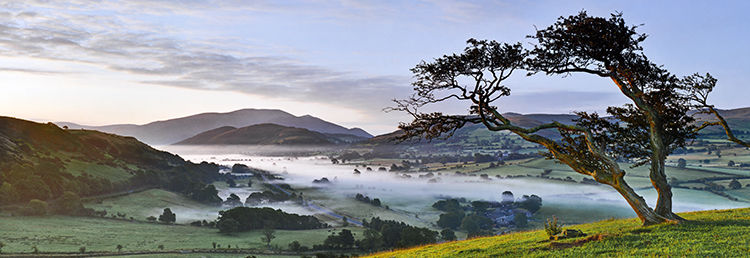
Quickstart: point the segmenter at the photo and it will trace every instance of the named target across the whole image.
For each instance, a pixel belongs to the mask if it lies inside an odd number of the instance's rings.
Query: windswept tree
[[[617,158],[634,161],[633,167],[649,164],[651,182],[658,194],[655,212],[662,217],[673,220],[683,220],[672,211],[672,193],[665,171],[665,158],[677,148],[683,148],[688,141],[695,138],[701,128],[711,125],[723,125],[730,140],[743,144],[731,132],[728,125],[714,108],[705,101],[717,81],[708,74],[704,76],[696,74],[682,78],[675,76],[662,67],[650,61],[644,53],[641,43],[648,37],[635,31],[638,26],[628,26],[620,13],[612,14],[610,18],[592,17],[583,12],[577,15],[559,18],[556,23],[544,29],[539,30],[531,37],[538,40],[527,61],[531,73],[541,72],[551,74],[583,73],[610,79],[618,90],[632,102],[621,107],[608,107],[607,112],[614,120],[600,117],[596,114],[580,112],[577,125],[587,128],[594,134],[593,139],[605,152]],[[698,126],[691,110],[696,108],[702,109],[717,116],[719,121]]]
[[[620,14],[613,14],[610,18],[592,17],[583,12],[577,15],[559,18],[555,24],[540,30],[530,37],[539,41],[531,50],[526,50],[519,44],[503,44],[493,41],[470,39],[463,53],[443,56],[431,62],[422,62],[412,69],[416,79],[413,84],[415,93],[407,99],[395,100],[396,106],[391,109],[408,112],[415,118],[412,122],[399,124],[405,133],[402,139],[417,137],[433,138],[452,135],[456,130],[469,123],[480,123],[492,131],[507,131],[546,148],[549,156],[569,166],[576,172],[593,177],[597,182],[611,186],[624,197],[645,225],[682,219],[672,212],[672,194],[664,169],[666,156],[696,136],[696,132],[709,124],[697,126],[689,111],[702,104],[707,113],[713,108],[705,102],[705,97],[713,88],[711,77],[695,75],[681,78],[671,74],[664,68],[651,62],[644,54],[640,45],[647,35],[636,33],[637,26],[628,26]],[[550,75],[576,73],[585,73],[611,79],[616,87],[633,102],[621,107],[608,107],[607,112],[616,119],[605,119],[594,113],[579,112],[574,125],[553,122],[531,127],[523,127],[515,124],[497,108],[500,99],[510,95],[510,88],[503,83],[517,70],[525,70],[528,75],[543,73]],[[618,160],[631,160],[635,166],[650,164],[650,178],[658,193],[657,207],[653,210],[624,180],[625,170],[620,167]],[[439,112],[423,113],[419,110],[427,105],[449,100],[467,101],[471,103],[468,115],[447,115]],[[544,130],[556,130],[563,137],[557,141],[539,133]],[[719,119],[715,124],[729,127]]]
[[[496,105],[499,99],[510,95],[510,89],[502,83],[516,71],[524,68],[528,52],[519,44],[504,44],[494,41],[470,39],[463,53],[443,56],[431,62],[422,62],[412,69],[417,81],[413,83],[415,93],[409,99],[395,100],[396,106],[392,109],[407,112],[415,118],[411,123],[402,123],[398,126],[406,132],[402,138],[423,137],[430,139],[437,138],[445,135],[450,136],[458,129],[469,123],[480,123],[492,131],[507,131],[515,134],[527,141],[539,144],[547,149],[550,155],[579,173],[593,177],[596,181],[611,186],[624,197],[641,220],[646,224],[663,222],[664,218],[656,214],[647,204],[624,180],[625,173],[613,157],[608,155],[597,143],[590,129],[581,126],[552,122],[529,128],[519,126],[503,115]],[[438,112],[423,113],[419,110],[426,105],[445,101],[451,99],[472,102],[468,115],[449,115]],[[539,132],[546,129],[556,130],[564,137],[560,142],[543,136]]]

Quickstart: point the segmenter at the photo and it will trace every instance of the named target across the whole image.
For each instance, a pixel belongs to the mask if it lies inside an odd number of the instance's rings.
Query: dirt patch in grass
[[[554,242],[550,242],[550,248],[553,249],[564,249],[574,247],[581,246],[586,243],[593,241],[599,241],[604,239],[608,237],[608,235],[606,234],[597,234],[581,239],[577,240],[573,242],[566,243]]]

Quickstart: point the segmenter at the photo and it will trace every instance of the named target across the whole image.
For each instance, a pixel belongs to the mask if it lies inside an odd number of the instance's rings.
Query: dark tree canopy
[[[218,224],[222,224],[226,221],[232,220],[238,223],[237,227],[237,231],[244,231],[260,229],[271,227],[275,229],[295,230],[323,228],[327,226],[316,218],[308,215],[301,215],[286,213],[279,209],[275,210],[271,208],[266,208],[235,207],[231,209],[219,212]]]
[[[159,216],[158,220],[165,223],[174,223],[176,220],[176,215],[172,212],[170,208],[166,208],[162,211],[164,212]]]

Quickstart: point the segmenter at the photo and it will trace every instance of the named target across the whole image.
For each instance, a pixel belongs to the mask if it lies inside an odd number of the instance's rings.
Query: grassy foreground
[[[750,207],[741,209],[717,210],[685,213],[679,214],[690,221],[678,224],[666,224],[642,227],[637,219],[626,219],[608,220],[587,224],[564,226],[567,228],[583,230],[589,236],[550,242],[543,230],[524,232],[423,246],[414,248],[374,254],[373,257],[489,257],[498,256],[521,257],[557,257],[562,256],[571,257],[594,256],[683,256],[724,257],[750,257]]]
[[[116,248],[118,244],[123,246],[122,252],[141,251],[162,251],[159,246],[163,246],[163,251],[193,249],[211,249],[214,241],[223,248],[230,246],[235,248],[266,250],[265,244],[260,240],[261,234],[260,230],[239,233],[232,235],[220,234],[216,228],[197,227],[182,225],[169,225],[121,220],[96,218],[56,216],[46,217],[0,217],[0,239],[5,245],[2,249],[2,253],[31,253],[35,245],[41,253],[58,252],[78,252],[80,247],[85,247],[87,252],[117,252]],[[270,243],[286,250],[289,243],[295,240],[308,247],[322,243],[332,231],[339,232],[341,228],[334,229],[296,230],[276,230],[276,238]],[[362,236],[362,228],[349,227],[358,237]]]

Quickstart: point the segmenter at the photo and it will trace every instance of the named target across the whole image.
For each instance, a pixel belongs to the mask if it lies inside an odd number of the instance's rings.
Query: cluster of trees
[[[730,181],[729,186],[730,189],[738,189],[742,188],[742,184],[736,179],[734,179]]]
[[[355,197],[355,199],[361,202],[368,203],[374,206],[380,207],[382,205],[380,199],[378,198],[374,198],[372,199],[368,196],[364,195],[360,193],[357,193]]]
[[[455,240],[455,232],[448,230],[441,233],[424,228],[415,227],[399,222],[388,220],[382,220],[374,217],[370,223],[363,221],[366,228],[361,239],[357,240],[351,230],[347,229],[343,229],[337,233],[334,231],[326,238],[322,244],[313,245],[312,250],[359,250],[372,252],[387,249],[408,247],[438,242],[438,237],[442,236],[442,239]],[[306,251],[311,248],[303,246],[296,240],[289,244],[289,249],[293,251]]]
[[[342,154],[335,158],[331,158],[331,160],[337,159],[338,160],[342,163],[347,163],[345,162],[349,161],[362,158],[362,155],[355,151],[346,151],[342,153]]]
[[[426,164],[429,163],[441,163],[441,164],[461,162],[470,162],[475,161],[476,154],[485,155],[477,153],[474,155],[430,155],[419,157],[422,163]]]
[[[66,191],[59,198],[51,200],[49,202],[37,199],[30,200],[25,206],[21,207],[18,211],[20,215],[33,216],[42,216],[52,214],[75,216],[91,216],[96,215],[96,211],[92,209],[84,207],[79,196],[75,192]]]
[[[124,189],[130,186],[126,183],[120,184],[114,184],[110,181],[104,178],[94,177],[86,173],[76,176],[64,171],[65,165],[59,159],[41,158],[36,164],[32,165],[15,166],[0,168],[0,205],[6,204],[27,202],[32,199],[45,200],[50,200],[60,197],[65,192],[71,192],[81,196],[87,196],[101,194]]]
[[[313,183],[318,184],[330,184],[331,182],[327,177],[323,177],[320,179],[315,179],[311,182]]]
[[[404,223],[391,220],[382,220],[378,217],[374,217],[370,222],[363,220],[363,226],[369,229],[365,231],[363,240],[357,241],[357,246],[364,250],[377,250],[385,248],[401,248],[434,243],[438,241],[439,233],[435,231],[425,228],[411,226]]]
[[[357,240],[356,242],[354,236],[350,229],[343,229],[337,234],[333,231],[324,241],[322,245],[314,245],[312,249],[321,250],[326,249],[330,250],[334,250],[351,249],[355,247],[355,244],[359,244]]]
[[[499,162],[496,164],[493,163],[493,167],[504,164],[504,160],[514,160],[539,157],[539,154],[533,153],[523,154],[525,153],[515,153],[515,152],[503,154],[498,152],[493,154],[483,154],[478,152],[473,154],[450,156],[452,155],[433,155],[421,156],[417,158],[422,164],[433,163],[439,163],[443,164],[450,163],[464,163],[473,162],[477,163],[492,162]]]
[[[498,157],[493,155],[477,153],[474,153],[474,160],[472,160],[476,163],[493,162],[498,160]]]
[[[231,173],[240,174],[253,173],[257,173],[257,171],[247,166],[247,165],[236,163],[231,168]]]
[[[432,206],[434,208],[444,212],[444,213],[440,215],[437,225],[442,228],[452,230],[461,229],[466,231],[469,236],[492,235],[491,231],[494,225],[493,221],[485,216],[481,215],[489,207],[489,203],[480,201],[471,202],[474,209],[462,206],[457,199],[448,199],[435,202]],[[474,210],[467,217],[466,210]]]
[[[166,208],[162,211],[164,212],[158,217],[158,221],[163,222],[161,223],[171,224],[176,222],[176,214],[172,212],[170,208]]]
[[[245,204],[253,206],[266,202],[270,203],[271,202],[281,202],[293,199],[291,195],[278,191],[272,191],[266,190],[262,192],[254,192],[249,195],[246,199]]]
[[[269,227],[276,229],[296,230],[307,229],[315,229],[327,227],[327,225],[321,222],[313,216],[292,214],[286,213],[279,209],[275,210],[267,207],[262,208],[236,207],[231,209],[219,212],[219,217],[216,225],[222,233],[229,233],[261,229]]]
[[[223,203],[225,205],[234,207],[239,206],[243,206],[243,203],[240,197],[233,193],[232,192]]]
[[[390,172],[407,171],[411,169],[412,165],[412,164],[406,161],[402,161],[402,165],[400,166],[394,163],[392,164],[391,165],[389,169]]]
[[[473,201],[468,205],[462,206],[459,199],[452,199],[440,200],[434,203],[431,207],[444,212],[438,218],[437,225],[445,229],[449,229],[453,230],[460,229],[466,231],[470,237],[484,235],[493,235],[492,229],[495,225],[492,216],[494,210],[501,209],[500,215],[505,214],[513,214],[513,224],[517,227],[525,227],[527,223],[528,219],[523,209],[533,214],[538,211],[542,205],[542,200],[539,196],[533,195],[524,195],[518,200],[514,200],[510,192],[506,191],[503,196],[505,200],[501,202]],[[518,210],[519,207],[523,210]]]

